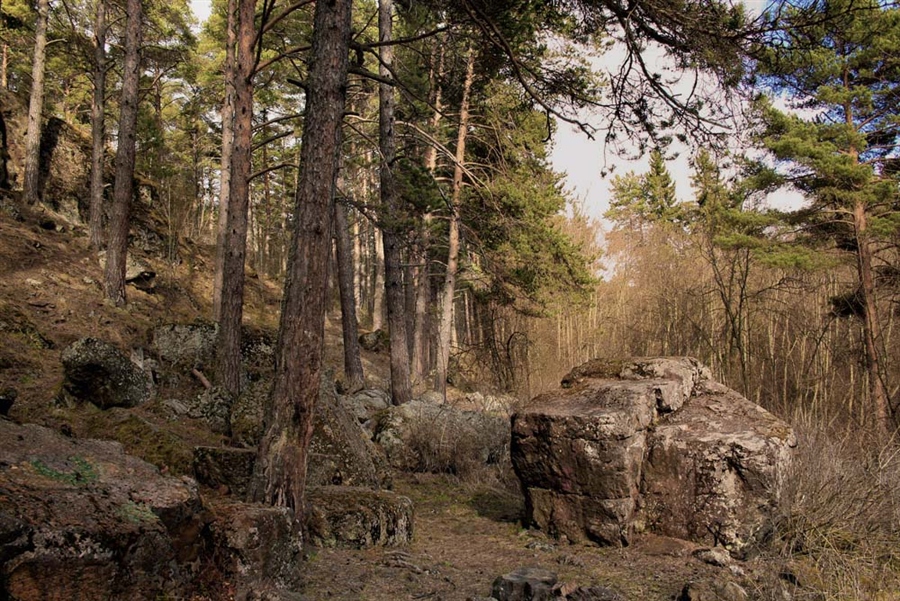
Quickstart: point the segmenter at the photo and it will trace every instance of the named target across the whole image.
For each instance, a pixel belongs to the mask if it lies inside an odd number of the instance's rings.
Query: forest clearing
[[[0,5],[0,471],[0,599],[615,599],[894,599],[900,597],[900,466],[897,455],[900,157],[900,6],[857,0],[738,2],[463,0],[456,2],[220,0],[201,26],[185,0],[7,0]],[[605,157],[587,157],[609,189],[603,210],[573,198],[549,159],[562,127],[605,142]],[[689,174],[671,171],[677,155],[689,157]],[[646,170],[625,171],[636,157],[646,157]]]

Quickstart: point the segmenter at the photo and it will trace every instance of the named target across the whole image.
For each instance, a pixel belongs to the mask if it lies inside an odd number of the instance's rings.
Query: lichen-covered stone
[[[249,584],[263,582],[278,589],[290,589],[298,583],[301,563],[301,539],[296,534],[296,529],[293,523],[293,512],[287,508],[218,500],[211,503],[215,519],[209,527],[211,540],[216,550],[216,560],[221,570],[227,575]]]
[[[213,323],[198,322],[190,324],[168,324],[155,327],[150,332],[150,346],[160,361],[164,363],[181,367],[202,367],[212,364],[217,327]]]
[[[68,601],[72,599],[151,600],[185,590],[191,581],[191,566],[203,548],[201,535],[208,518],[192,479],[161,476],[154,466],[124,453],[122,445],[115,442],[67,438],[52,430],[34,425],[20,426],[0,418],[0,597],[26,601]]]
[[[627,544],[634,529],[687,538],[710,545],[721,544],[736,552],[747,543],[771,513],[779,482],[788,465],[795,440],[789,427],[766,411],[723,386],[709,380],[709,370],[691,358],[654,358],[617,361],[595,360],[577,368],[564,379],[564,389],[540,396],[512,418],[512,461],[525,493],[527,519],[542,529],[574,541],[590,540],[603,544]]]
[[[379,450],[373,445],[368,436],[335,393],[330,376],[326,374],[322,379],[319,398],[314,411],[314,430],[309,450],[310,454],[308,480],[310,486],[342,485],[347,486],[365,486],[376,488],[389,485],[390,479]],[[233,405],[230,417],[230,424],[233,441],[250,448],[257,447],[263,434],[262,427],[265,406],[270,386],[269,380],[262,380],[250,384]]]
[[[309,488],[307,500],[308,504],[307,527],[311,542],[317,546],[328,547],[366,548],[374,546],[392,546],[406,544],[412,540],[414,525],[413,502],[406,497],[387,491],[375,491],[367,488],[334,486]]]
[[[774,509],[776,491],[790,461],[795,441],[791,429],[782,421],[737,393],[717,383],[705,382],[681,411],[662,422],[648,436],[648,452],[644,468],[642,517],[648,528],[662,534],[684,538],[710,545],[721,545],[736,551],[749,541]]]
[[[62,361],[65,372],[63,388],[66,397],[77,402],[89,402],[103,409],[114,407],[133,407],[141,405],[150,400],[155,392],[151,375],[143,371],[115,347],[107,342],[92,338],[85,338],[75,342],[62,351]]]
[[[384,451],[390,464],[398,469],[420,469],[430,467],[423,464],[422,449],[417,447],[429,446],[435,455],[470,454],[473,460],[483,463],[491,463],[506,455],[509,442],[509,423],[506,418],[478,411],[460,410],[446,404],[436,405],[419,399],[402,405],[390,407],[379,415],[374,440]],[[442,449],[436,448],[440,444],[447,448]]]
[[[343,404],[356,418],[361,423],[362,423],[372,418],[380,411],[387,409],[390,405],[390,397],[389,393],[383,390],[375,388],[372,388],[359,391],[341,398]]]

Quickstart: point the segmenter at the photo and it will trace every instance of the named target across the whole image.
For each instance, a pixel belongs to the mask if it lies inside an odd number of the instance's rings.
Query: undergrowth
[[[896,443],[877,444],[858,434],[830,435],[817,430],[801,431],[792,468],[785,478],[770,548],[776,556],[789,562],[806,596],[796,598],[832,600],[857,599],[900,600],[900,448]]]

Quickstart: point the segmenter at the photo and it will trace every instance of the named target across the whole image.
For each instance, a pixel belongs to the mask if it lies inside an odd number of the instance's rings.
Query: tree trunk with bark
[[[103,211],[105,140],[105,95],[107,62],[106,51],[106,7],[105,0],[96,0],[95,14],[93,94],[91,112],[92,144],[89,228],[91,247],[98,251],[103,246]]]
[[[226,55],[224,71],[224,89],[225,93],[221,115],[222,121],[222,133],[219,210],[216,233],[216,249],[212,304],[214,321],[218,322],[220,318],[223,273],[224,269],[225,239],[230,194],[231,166],[234,138],[234,107],[236,62],[235,49],[237,33],[237,0],[228,0],[227,7],[226,46]]]
[[[364,386],[364,377],[359,340],[359,333],[356,310],[357,305],[353,283],[354,271],[353,254],[346,206],[343,202],[334,201],[334,237],[336,242],[338,279],[341,307],[344,356],[344,372],[346,388],[350,391],[356,391]]]
[[[258,501],[293,508],[297,528],[303,523],[303,502],[306,482],[308,449],[312,433],[314,407],[319,394],[323,353],[326,281],[332,234],[332,205],[339,160],[342,120],[345,107],[352,0],[316,2],[310,67],[307,82],[307,102],[302,139],[300,169],[295,204],[296,220],[289,259],[276,355],[276,369],[272,395],[266,413],[265,432],[260,445],[253,483],[253,496]]]
[[[857,242],[857,264],[863,308],[863,323],[868,383],[875,423],[881,434],[888,435],[892,433],[895,427],[890,404],[882,373],[882,359],[880,350],[881,328],[877,312],[874,276],[872,266],[872,253],[869,240],[867,210],[863,200],[855,202],[853,214],[855,233]]]
[[[44,88],[47,36],[47,24],[50,5],[50,0],[38,0],[37,7],[37,18],[35,28],[35,40],[32,69],[32,82],[26,134],[23,197],[27,204],[32,205],[40,201],[40,150]]]
[[[238,0],[238,29],[236,55],[237,60],[234,76],[234,127],[231,157],[228,201],[223,245],[221,293],[219,298],[217,348],[217,382],[233,395],[240,393],[241,356],[240,352],[244,289],[244,273],[247,243],[248,219],[252,149],[252,122],[253,88],[252,80],[255,66],[254,44],[256,36],[254,20],[255,0]]]
[[[374,259],[373,264],[374,269],[372,285],[372,331],[381,329],[384,325],[385,301],[384,245],[383,232],[378,226],[373,224],[372,234]]]
[[[460,244],[459,226],[460,222],[459,209],[463,180],[463,170],[469,114],[469,99],[474,76],[475,54],[470,45],[467,57],[467,68],[460,107],[459,122],[451,200],[449,210],[449,228],[448,255],[441,307],[441,317],[438,338],[438,348],[434,390],[445,397],[449,363],[450,350],[453,334],[453,310]]]
[[[411,391],[409,375],[409,351],[404,307],[405,303],[401,262],[400,208],[392,170],[395,157],[394,106],[394,90],[392,85],[382,82],[379,86],[379,144],[381,153],[380,184],[384,247],[385,287],[390,345],[391,394],[394,406],[411,401]],[[392,34],[392,0],[379,0],[379,38],[380,76],[390,78],[393,59]]]
[[[420,265],[419,272],[416,282],[416,296],[412,348],[412,369],[413,377],[416,382],[423,382],[428,369],[429,339],[425,334],[428,321],[427,303],[431,294],[430,277],[430,265],[428,251],[430,240],[430,230],[433,215],[429,212],[424,215],[416,252],[416,260]],[[442,81],[445,61],[445,46],[442,42],[442,38],[438,38],[435,51],[437,55],[432,62],[429,77],[431,84],[431,102],[434,109],[429,124],[429,133],[435,135],[442,116]],[[437,165],[437,148],[433,143],[426,146],[424,162],[425,167],[433,178]]]
[[[134,188],[136,129],[139,97],[140,57],[143,12],[141,0],[127,0],[126,8],[125,57],[120,106],[120,114],[113,200],[110,218],[106,260],[105,283],[106,294],[117,306],[125,303],[125,279],[130,211]]]

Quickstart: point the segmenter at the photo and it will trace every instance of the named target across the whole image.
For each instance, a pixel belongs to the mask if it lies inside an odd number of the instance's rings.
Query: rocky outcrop
[[[190,580],[192,566],[202,549],[201,533],[208,520],[193,480],[161,476],[155,467],[125,453],[122,446],[116,442],[69,439],[49,429],[34,425],[21,426],[0,418],[0,597],[21,601],[87,599],[132,600],[153,600],[172,592],[185,590]]]
[[[405,544],[411,541],[413,534],[414,518],[412,500],[388,491],[378,491],[356,487],[326,486],[308,489],[308,508],[307,527],[311,542],[319,546],[334,547],[365,548],[375,546],[392,546]]]
[[[308,482],[310,486],[340,485],[347,486],[363,486],[377,489],[389,484],[389,476],[381,456],[355,418],[340,401],[334,390],[330,376],[323,377],[315,412],[313,436],[309,448],[310,456]],[[264,380],[250,386],[236,401],[231,412],[231,429],[235,441],[250,447],[255,447],[261,438],[265,402],[269,386]]]
[[[563,390],[540,396],[512,418],[512,461],[525,493],[528,520],[552,534],[576,541],[590,540],[607,545],[626,545],[636,528],[737,550],[746,544],[770,514],[780,480],[789,462],[795,438],[787,425],[734,392],[709,380],[709,370],[690,358],[654,358],[618,362],[592,361],[574,370],[563,381]]]
[[[294,533],[293,512],[286,508],[243,503],[226,500],[217,500],[210,504],[216,520],[209,526],[209,537],[215,552],[215,560],[220,570],[229,578],[237,580],[237,592],[263,584],[278,589],[289,589],[298,584],[301,565],[301,538]]]
[[[133,407],[141,405],[150,400],[155,392],[151,375],[141,369],[114,346],[106,342],[92,338],[85,338],[75,342],[62,351],[62,361],[65,372],[63,392],[67,398],[76,402],[89,402],[103,409],[114,407]]]
[[[181,369],[169,370],[182,377],[187,376],[192,368],[211,368],[215,357],[215,346],[217,334],[217,325],[208,322],[198,321],[190,324],[167,324],[153,328],[149,333],[150,349],[161,364]],[[243,374],[246,379],[253,382],[270,375],[274,369],[274,337],[270,333],[245,327],[242,331],[241,342],[241,353]]]

